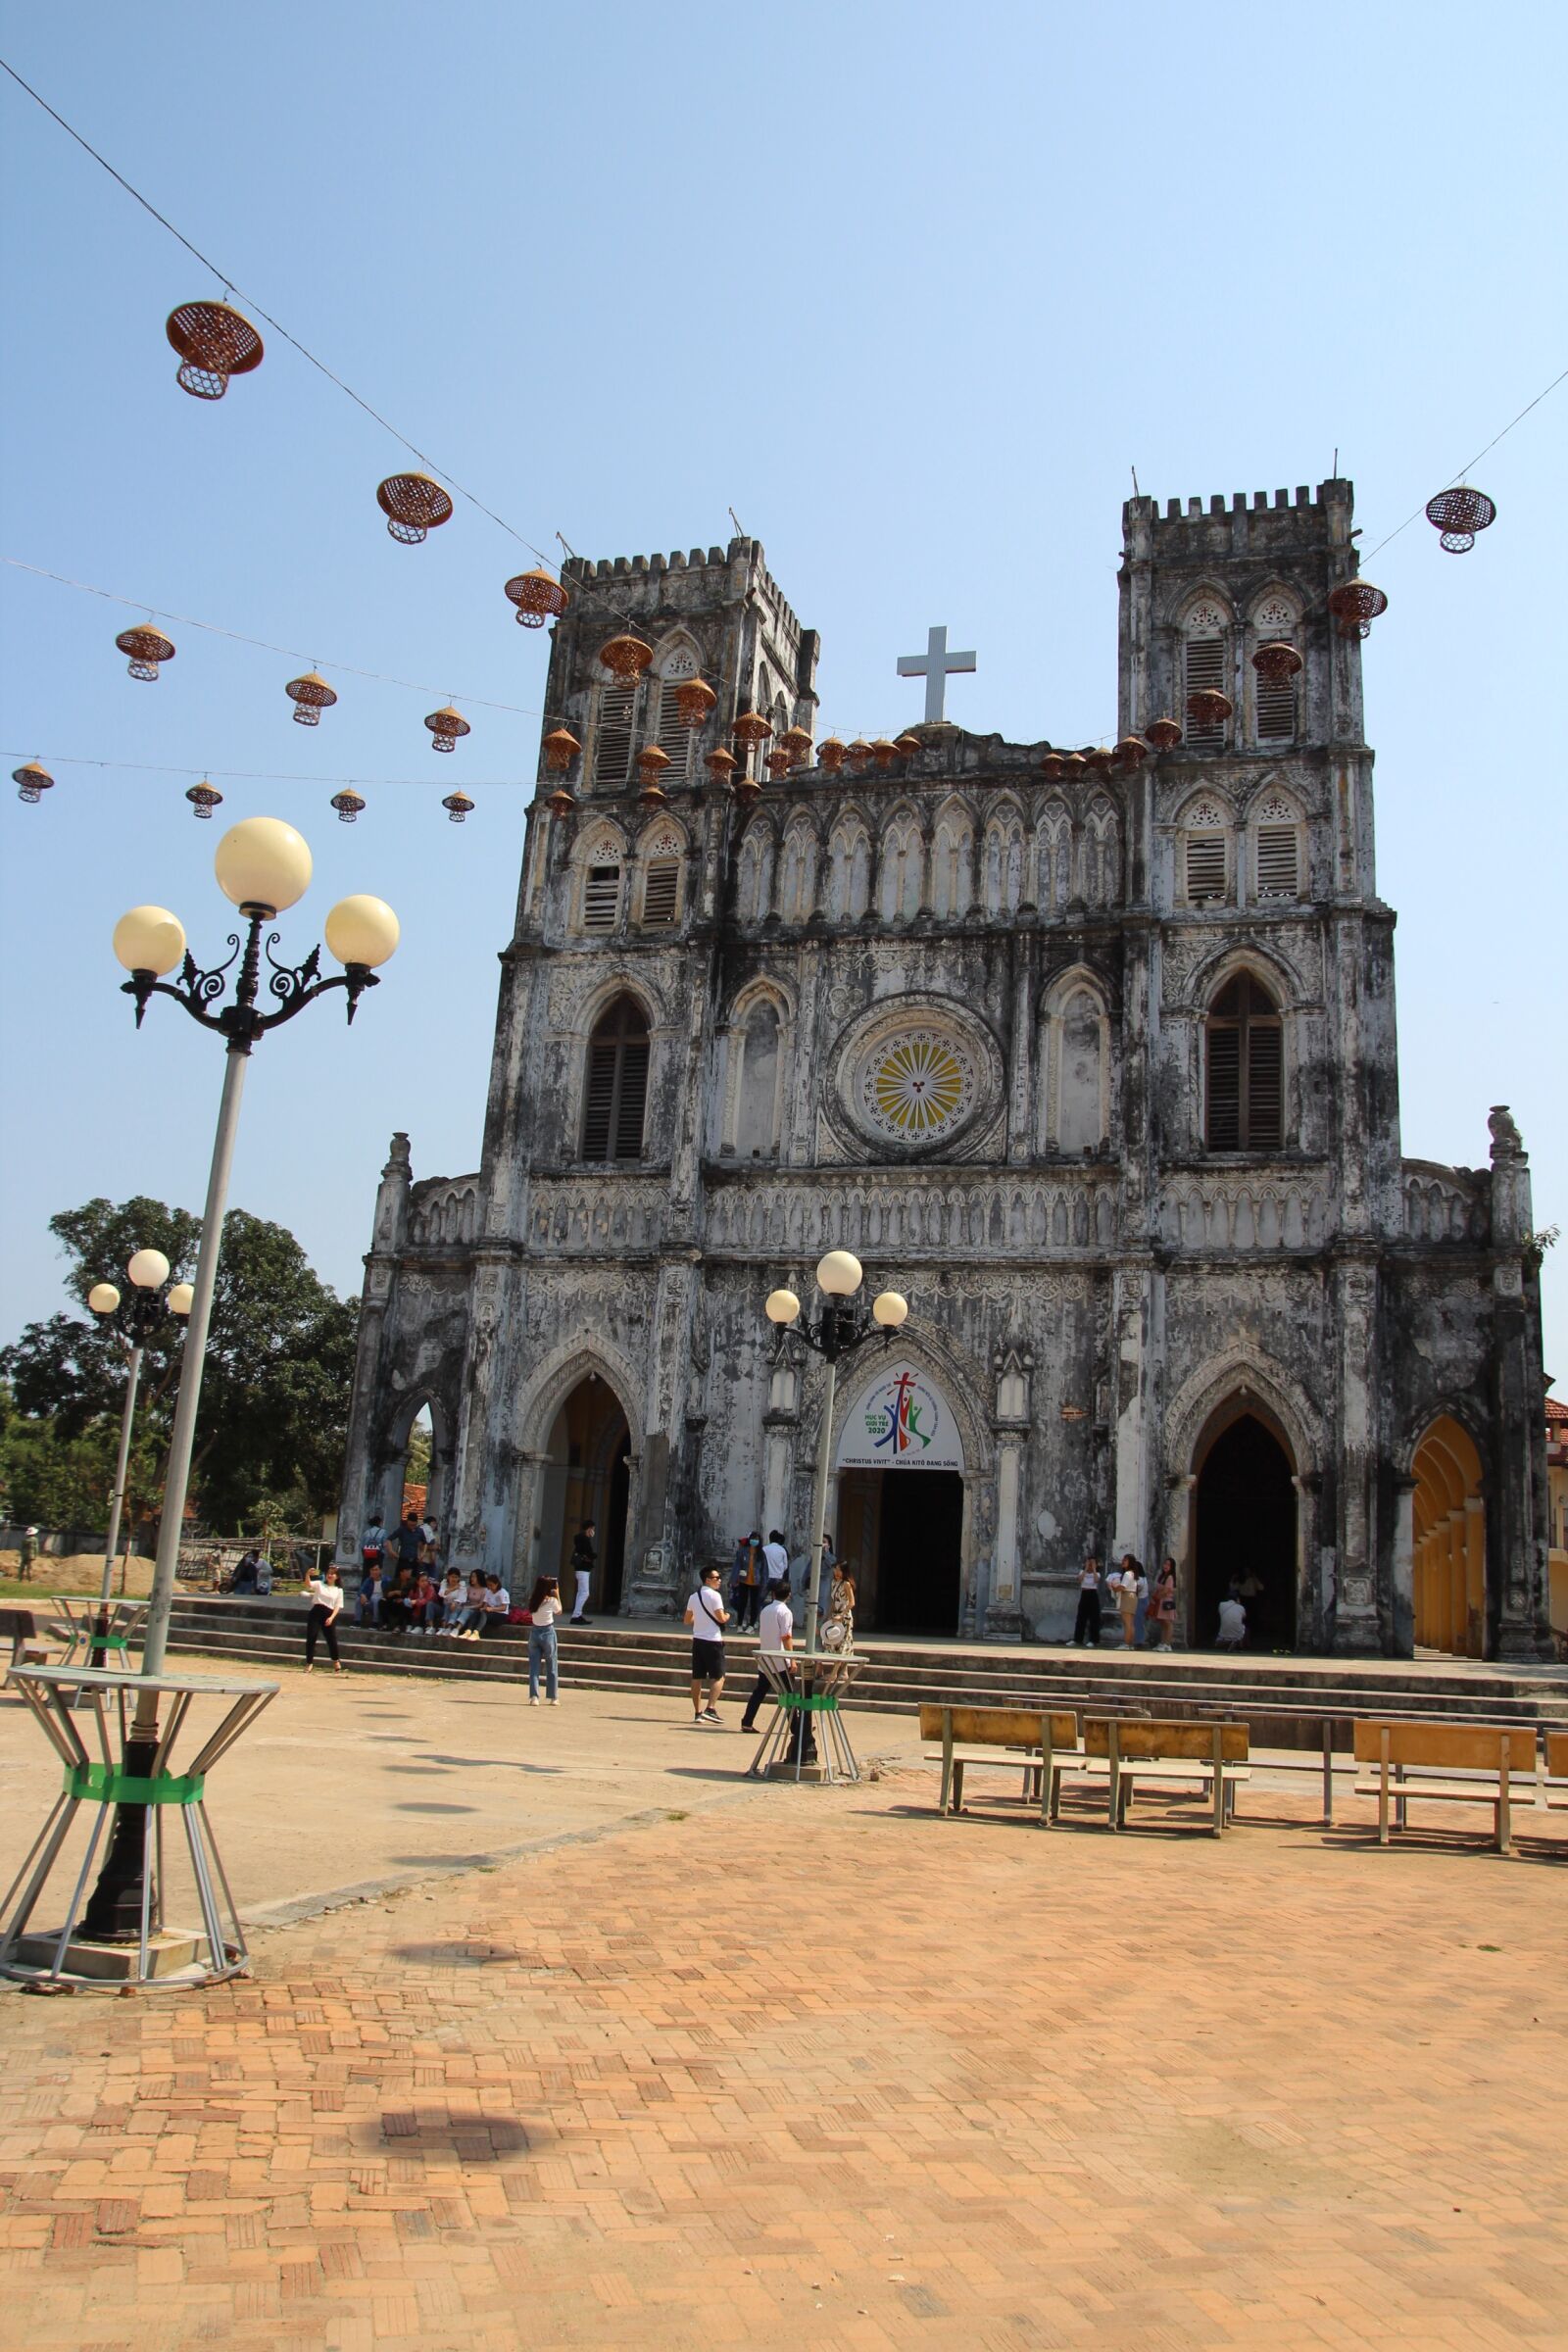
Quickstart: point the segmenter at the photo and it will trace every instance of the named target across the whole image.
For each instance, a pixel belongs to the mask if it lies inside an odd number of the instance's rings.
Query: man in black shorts
[[[721,1724],[716,1702],[721,1691],[725,1673],[723,1630],[730,1620],[719,1596],[720,1568],[711,1566],[703,1572],[701,1582],[690,1597],[685,1612],[685,1622],[692,1629],[691,1683],[694,1724],[707,1727]]]

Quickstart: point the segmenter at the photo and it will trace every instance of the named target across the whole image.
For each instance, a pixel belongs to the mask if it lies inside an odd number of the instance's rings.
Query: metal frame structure
[[[65,1768],[64,1788],[0,1906],[0,1976],[24,1983],[99,1987],[125,1983],[162,1987],[218,1982],[245,1972],[250,1957],[205,1804],[206,1776],[275,1696],[279,1686],[233,1683],[206,1677],[151,1677],[52,1666],[13,1667],[8,1685],[20,1690]],[[142,1814],[139,1927],[135,1975],[117,1978],[82,1973],[68,1966],[78,1917],[107,1822],[118,1812]],[[207,1959],[162,1976],[155,1974],[153,1938],[165,1931],[165,1809],[173,1804],[180,1812],[203,1928]],[[47,1963],[21,1957],[26,1931],[83,1802],[98,1807],[60,1928],[29,1941],[54,1947]],[[172,1751],[197,1703],[206,1697],[231,1701],[179,1772],[172,1770]],[[151,1748],[127,1701],[171,1702]],[[95,1756],[83,1735],[83,1716],[91,1718]]]

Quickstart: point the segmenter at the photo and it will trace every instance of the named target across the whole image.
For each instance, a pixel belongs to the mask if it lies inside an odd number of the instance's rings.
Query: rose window
[[[929,1141],[966,1117],[975,1102],[976,1067],[958,1040],[940,1031],[924,1028],[902,1032],[878,1044],[862,1065],[859,1090],[861,1112],[873,1128],[903,1143]]]

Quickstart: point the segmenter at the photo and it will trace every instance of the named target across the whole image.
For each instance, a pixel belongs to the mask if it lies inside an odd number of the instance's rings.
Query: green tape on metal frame
[[[68,1796],[101,1802],[150,1805],[194,1803],[203,1800],[205,1775],[159,1775],[150,1779],[125,1773],[98,1762],[67,1768],[63,1788]]]
[[[787,1690],[779,1693],[779,1703],[787,1711],[838,1711],[838,1701],[835,1694],[806,1693]]]

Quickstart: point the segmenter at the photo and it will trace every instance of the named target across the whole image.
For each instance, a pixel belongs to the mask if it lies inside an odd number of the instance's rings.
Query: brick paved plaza
[[[385,2352],[513,2352],[513,2347],[747,2345],[1063,2348],[1561,2346],[1568,2338],[1568,2214],[1562,2124],[1568,1817],[1519,1813],[1520,1856],[1507,1861],[1442,1834],[1386,1854],[1367,1842],[1367,1807],[1343,1832],[1284,1824],[1309,1800],[1255,1786],[1221,1842],[1164,1824],[1118,1839],[1079,1812],[1055,1835],[1007,1817],[936,1820],[932,1778],[905,1761],[858,1787],[822,1791],[726,1782],[750,1751],[738,1738],[692,1736],[656,1706],[586,1694],[573,1701],[572,1750],[662,1756],[663,1806],[651,1810],[640,1764],[619,1821],[599,1818],[565,1842],[262,1932],[255,1980],[198,1995],[4,1999],[0,2233],[12,2339],[36,2352],[262,2344]],[[550,1739],[566,1739],[567,1709],[514,1718],[515,1746],[537,1760],[517,1801],[516,1841],[551,1833]],[[346,1882],[355,1875],[355,1811],[384,1802],[332,1761]],[[384,1703],[384,1685],[297,1686],[273,1708]],[[906,1726],[867,1726],[866,1744],[909,1748]]]

